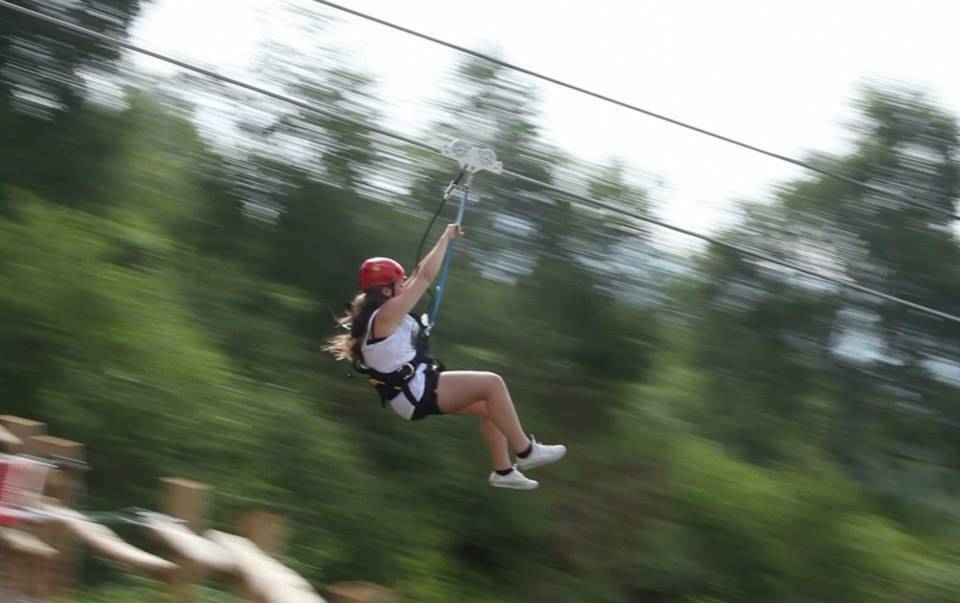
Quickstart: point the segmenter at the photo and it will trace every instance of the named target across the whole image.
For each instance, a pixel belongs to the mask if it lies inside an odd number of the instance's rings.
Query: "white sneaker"
[[[538,487],[539,483],[524,476],[515,465],[512,472],[502,476],[494,471],[489,476],[488,481],[491,486],[496,487],[524,490],[530,490]]]
[[[566,447],[563,445],[548,445],[537,442],[531,433],[530,437],[532,448],[530,454],[525,458],[518,458],[516,466],[521,469],[526,470],[549,464],[558,461],[564,457],[566,453]]]

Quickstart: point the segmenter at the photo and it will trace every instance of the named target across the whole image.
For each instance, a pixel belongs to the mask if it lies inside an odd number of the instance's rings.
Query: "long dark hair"
[[[340,334],[329,339],[323,349],[333,354],[337,360],[361,361],[361,347],[371,315],[389,299],[384,290],[390,287],[376,286],[357,294],[346,313],[337,319],[337,324],[341,327],[349,330],[349,334]]]

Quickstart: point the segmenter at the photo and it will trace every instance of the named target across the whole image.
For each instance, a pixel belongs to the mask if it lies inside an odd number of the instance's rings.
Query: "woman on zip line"
[[[451,224],[408,279],[401,264],[389,258],[376,257],[365,260],[359,270],[360,292],[355,298],[349,311],[337,321],[351,333],[332,337],[325,348],[339,360],[352,360],[359,371],[369,375],[383,401],[404,419],[415,421],[433,415],[481,416],[482,432],[490,451],[493,468],[488,480],[491,486],[518,489],[534,489],[539,483],[520,472],[561,460],[567,451],[564,445],[542,445],[524,431],[504,380],[496,373],[473,371],[446,371],[429,355],[423,326],[410,313],[436,277],[449,244],[464,234],[459,224]],[[517,456],[516,463],[512,463],[508,444]]]

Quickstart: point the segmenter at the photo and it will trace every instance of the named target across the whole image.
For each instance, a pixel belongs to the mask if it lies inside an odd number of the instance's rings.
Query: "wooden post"
[[[163,513],[186,521],[192,531],[199,533],[206,529],[209,496],[212,489],[210,485],[179,477],[160,478],[164,486],[164,504]]]
[[[53,571],[53,563],[58,552],[44,543],[30,533],[9,527],[0,529],[0,557],[3,561],[3,578],[0,587],[0,601],[29,601],[39,603],[47,601],[50,594],[50,588]]]
[[[13,454],[22,447],[23,443],[22,441],[5,427],[0,424],[0,452],[11,454]]]
[[[251,541],[261,550],[275,558],[280,556],[285,552],[287,535],[287,521],[285,517],[269,512],[261,510],[254,510],[242,514],[238,519],[236,528],[238,533]]]
[[[40,527],[34,531],[49,545],[58,551],[53,567],[53,594],[64,594],[75,586],[78,580],[80,556],[75,537],[66,530],[50,525]],[[57,469],[49,472],[44,493],[46,497],[55,499],[64,507],[75,508],[80,502],[84,477],[71,470]],[[73,441],[46,435],[34,435],[27,440],[27,450],[38,456],[50,456],[83,461],[85,456],[83,444]]]
[[[45,600],[49,583],[50,570],[49,566],[53,551],[44,545],[36,546],[37,540],[26,533],[5,528],[0,539],[0,597],[3,601],[20,599],[8,596],[8,592],[13,592],[18,597],[25,597],[32,593],[39,600]],[[40,422],[11,415],[1,415],[0,420],[0,450],[10,454],[15,454],[26,451],[29,438],[46,433],[46,425]],[[49,555],[30,556],[30,550],[38,553],[42,551],[52,553]]]
[[[164,497],[163,512],[173,517],[184,520],[193,532],[198,533],[206,528],[207,516],[211,486],[184,478],[169,477],[161,479],[164,489]],[[204,576],[203,568],[184,557],[178,555],[172,560],[180,567],[172,583],[172,593],[174,600],[180,603],[186,603],[196,600],[194,584],[201,582]]]
[[[240,515],[236,522],[236,530],[238,534],[246,538],[262,551],[271,557],[276,558],[283,554],[286,548],[287,528],[287,519],[279,515],[262,510],[252,510]],[[241,600],[248,601],[264,602],[262,594],[255,593],[241,578],[235,585],[237,597]]]
[[[29,441],[32,437],[46,434],[46,424],[32,420],[10,415],[2,415],[0,418],[0,426],[3,427],[22,443],[18,446],[14,445],[13,449],[7,450],[13,454],[19,452],[26,453],[34,453],[29,448]]]
[[[81,503],[81,494],[84,478],[75,471],[61,469],[50,472],[45,493],[48,497],[56,498],[63,506],[74,507]],[[73,441],[46,435],[30,437],[28,446],[34,455],[41,456],[58,457],[82,462],[85,458],[84,445]]]

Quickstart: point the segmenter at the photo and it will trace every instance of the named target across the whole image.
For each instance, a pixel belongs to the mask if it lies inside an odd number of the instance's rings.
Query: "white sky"
[[[431,0],[339,0],[343,5],[485,53],[497,47],[505,60],[654,111],[798,159],[808,150],[841,151],[847,136],[842,125],[853,118],[851,101],[862,83],[896,81],[925,88],[942,108],[960,117],[960,79],[954,66],[959,48],[956,31],[960,4],[952,0],[803,0],[657,0],[546,0],[462,2]],[[789,165],[539,81],[546,138],[577,157],[598,162],[616,154],[638,169],[662,176],[667,187],[652,191],[661,218],[682,227],[710,232],[732,219],[733,199],[762,197],[776,182],[802,173]],[[379,79],[387,128],[417,137],[431,117],[428,101],[449,92],[449,74],[461,55],[454,51],[333,10],[309,0],[299,0],[308,10],[337,20],[323,33],[329,46],[339,43],[356,59],[355,66]],[[278,15],[282,0],[155,0],[132,32],[135,42],[239,76],[251,65],[257,42],[284,34]],[[159,68],[155,60],[141,57],[136,64],[151,69]]]

